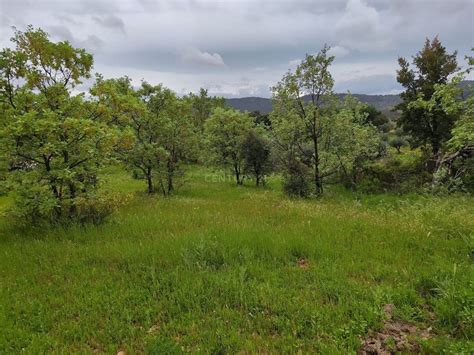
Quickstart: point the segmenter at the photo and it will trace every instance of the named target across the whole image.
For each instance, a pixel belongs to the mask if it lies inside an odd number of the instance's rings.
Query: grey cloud
[[[100,51],[104,44],[104,42],[102,39],[95,35],[88,35],[85,39],[79,42],[81,47],[83,47],[91,51]]]
[[[213,67],[225,67],[225,63],[219,53],[210,53],[201,51],[197,48],[193,47],[189,47],[180,52],[179,55],[180,58],[184,63],[201,65]]]
[[[114,29],[121,31],[123,33],[125,33],[125,26],[124,22],[120,17],[113,15],[107,15],[101,17],[97,16],[93,16],[92,19],[93,21],[102,26],[107,28]]]
[[[84,39],[76,38],[72,33],[66,26],[59,25],[57,26],[52,26],[48,28],[48,32],[54,39],[61,40],[67,40],[73,45],[77,47],[84,48],[90,51],[99,51],[105,42],[97,36],[92,34],[93,35],[87,35]]]
[[[47,27],[48,32],[54,39],[59,40],[66,40],[72,43],[75,43],[76,41],[71,31],[67,26],[61,25],[55,25],[48,28]]]
[[[58,14],[56,17],[61,23],[66,24],[70,24],[74,25],[79,26],[83,24],[82,22],[77,20],[72,16],[64,14]]]
[[[334,88],[336,92],[342,92],[349,91],[353,93],[364,94],[392,94],[401,92],[402,88],[396,81],[395,75],[371,75],[363,77],[346,81],[336,82],[335,88]]]
[[[269,95],[268,87],[277,82],[287,69],[295,65],[292,60],[303,58],[306,53],[316,53],[326,43],[332,46],[331,54],[336,56],[333,68],[337,91],[388,92],[397,89],[395,74],[398,56],[410,57],[420,49],[425,38],[438,34],[449,51],[459,50],[461,58],[474,44],[472,25],[474,21],[474,5],[472,0],[234,0],[93,0],[75,1],[53,0],[0,0],[0,45],[6,46],[12,34],[10,26],[15,25],[22,31],[29,24],[46,29],[57,40],[67,39],[76,46],[84,47],[94,54],[96,68],[109,76],[130,75],[134,80],[147,79],[152,82],[163,82],[180,93],[182,89],[195,90],[202,86],[212,87],[213,93],[231,96],[246,95]]]

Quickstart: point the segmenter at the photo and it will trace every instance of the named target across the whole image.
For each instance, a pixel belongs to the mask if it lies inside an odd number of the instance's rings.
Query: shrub
[[[14,195],[15,203],[9,214],[21,224],[26,224],[37,225],[41,223],[57,223],[61,224],[76,223],[84,224],[88,223],[97,224],[104,222],[106,218],[127,200],[127,196],[116,193],[108,192],[104,192],[100,193],[96,192],[85,195],[80,195],[73,199],[61,199],[60,204],[46,184],[29,184],[20,186]]]
[[[382,159],[376,161],[368,162],[363,168],[361,181],[359,185],[360,190],[368,192],[374,192],[395,191],[403,193],[420,189],[427,183],[430,182],[432,177],[430,173],[426,171],[425,164],[426,160],[424,156],[418,149],[414,151],[408,151],[404,154],[396,154],[390,153]]]
[[[291,196],[302,197],[307,197],[311,195],[312,191],[310,170],[308,166],[299,161],[295,159],[291,159],[289,163],[284,174],[283,189],[285,193]]]
[[[401,148],[408,145],[408,143],[404,137],[400,136],[396,136],[389,141],[389,145],[397,150],[397,153],[400,154],[401,152]]]

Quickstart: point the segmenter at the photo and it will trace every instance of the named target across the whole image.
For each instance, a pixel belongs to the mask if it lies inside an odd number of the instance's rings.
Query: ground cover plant
[[[427,197],[418,195],[358,195],[335,189],[318,201],[289,199],[281,193],[279,178],[269,178],[264,189],[251,185],[236,187],[231,176],[227,181],[217,178],[212,170],[188,166],[188,183],[172,198],[147,197],[141,181],[133,180],[119,169],[108,169],[109,184],[122,194],[131,195],[128,202],[107,224],[43,229],[13,227],[8,218],[0,218],[1,251],[0,266],[0,346],[5,353],[72,352],[146,352],[150,353],[181,352],[285,352],[310,351],[345,353],[357,351],[370,332],[382,329],[385,319],[384,306],[394,305],[393,319],[413,325],[421,331],[429,329],[429,337],[415,339],[422,350],[428,352],[468,353],[472,351],[473,305],[472,239],[474,228],[472,196]],[[1,197],[2,211],[11,203],[9,198]]]

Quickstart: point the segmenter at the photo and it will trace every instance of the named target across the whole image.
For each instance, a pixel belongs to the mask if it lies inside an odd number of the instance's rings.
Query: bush
[[[106,193],[102,192],[102,193],[86,197],[88,198],[83,197],[79,198],[74,201],[75,207],[75,214],[70,218],[74,222],[82,224],[91,223],[97,225],[103,223],[106,219],[129,199],[129,197],[122,194],[110,192]]]
[[[440,195],[445,195],[457,192],[466,192],[462,179],[459,177],[450,176],[448,172],[447,168],[443,167],[434,173],[434,178],[437,182],[434,184],[428,184],[426,188],[426,192],[435,194]]]
[[[397,153],[401,154],[401,148],[408,145],[408,143],[404,137],[400,136],[396,136],[389,141],[389,145],[397,150]]]
[[[422,189],[425,184],[431,181],[432,175],[427,170],[425,166],[426,158],[419,150],[414,151],[408,151],[404,154],[396,154],[390,153],[382,159],[368,163],[364,166],[359,186],[360,190],[368,192],[376,192],[395,191],[403,193],[412,191]]]
[[[8,213],[21,224],[26,224],[37,225],[41,223],[55,223],[64,224],[75,223],[84,224],[88,223],[97,224],[104,222],[107,217],[126,201],[128,197],[120,194],[109,192],[97,193],[97,192],[79,196],[73,199],[65,199],[58,201],[51,192],[46,184],[33,184],[29,185],[21,185],[16,191],[14,198],[15,202],[14,206]]]
[[[310,170],[306,165],[295,159],[292,159],[289,163],[284,174],[283,189],[286,194],[291,196],[302,197],[307,197],[311,195],[312,191],[311,179]]]

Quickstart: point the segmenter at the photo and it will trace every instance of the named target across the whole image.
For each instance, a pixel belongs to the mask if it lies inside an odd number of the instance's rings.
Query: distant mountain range
[[[230,107],[243,111],[259,111],[264,114],[269,113],[272,109],[272,104],[271,99],[258,97],[245,97],[241,98],[230,98],[225,100]],[[394,106],[401,102],[400,96],[396,94],[385,95],[384,95],[351,94],[362,102],[373,106],[379,110],[390,115],[393,115],[392,110]],[[461,83],[461,86],[466,89],[470,85],[474,85],[474,80],[466,80]],[[336,94],[341,100],[348,94]]]
[[[234,98],[226,99],[227,104],[233,108],[242,111],[260,111],[260,113],[265,114],[269,113],[272,109],[272,104],[271,99],[258,97],[246,97],[242,98]],[[393,107],[401,101],[399,95],[376,95],[354,94],[352,95],[360,101],[373,106],[383,112],[389,113]],[[336,94],[342,100],[348,94]],[[310,99],[309,97],[305,97],[305,101]]]

